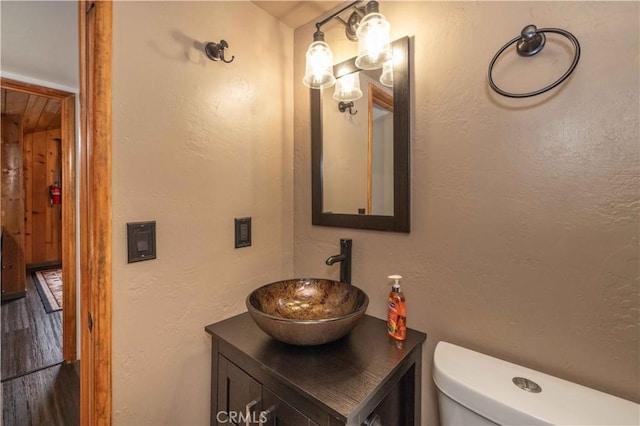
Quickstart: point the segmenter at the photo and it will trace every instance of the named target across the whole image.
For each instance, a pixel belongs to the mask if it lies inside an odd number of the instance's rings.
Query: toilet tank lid
[[[499,424],[606,425],[640,425],[640,405],[593,389],[445,342],[438,342],[434,354],[433,379],[439,390],[453,400],[488,419]],[[541,392],[533,393],[519,388],[513,382],[513,377],[522,377],[532,380],[541,387]]]

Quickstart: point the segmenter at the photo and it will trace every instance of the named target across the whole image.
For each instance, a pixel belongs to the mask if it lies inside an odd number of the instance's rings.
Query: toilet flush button
[[[515,385],[521,389],[530,392],[535,393],[539,393],[542,389],[538,384],[531,380],[526,378],[520,377],[514,377],[512,380]]]

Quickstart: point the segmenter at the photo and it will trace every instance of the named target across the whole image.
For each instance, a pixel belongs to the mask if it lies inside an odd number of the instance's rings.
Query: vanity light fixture
[[[355,72],[353,73],[347,74],[341,77],[336,80],[335,89],[333,96],[334,99],[340,101],[353,101],[358,99],[363,96],[363,94],[360,88],[360,83],[359,72]]]
[[[379,13],[379,5],[377,1],[370,1],[366,6],[366,14],[360,23],[356,32],[358,40],[358,53],[355,64],[358,68],[369,70],[382,68],[383,64],[392,58],[392,54],[390,38],[390,24],[383,15]]]
[[[380,77],[380,83],[388,87],[393,87],[393,59],[390,59],[383,64],[383,69],[382,74]]]
[[[330,47],[324,40],[324,33],[320,30],[322,26],[335,17],[345,25],[345,34],[350,41],[358,41],[358,56],[355,64],[361,69],[377,69],[382,68],[384,62],[391,59],[392,54],[390,40],[390,25],[383,15],[379,13],[379,3],[375,0],[370,0],[364,8],[356,5],[362,1],[358,0],[351,3],[323,20],[316,23],[316,31],[313,35],[313,41],[306,52],[306,62],[305,75],[303,79],[303,85],[313,89],[322,89],[330,87],[336,82],[333,73],[333,57]],[[351,8],[355,9],[346,22],[337,15]]]
[[[324,33],[320,31],[318,24],[316,24],[317,30],[313,35],[314,41],[309,47],[306,53],[306,66],[305,75],[303,79],[303,84],[308,87],[316,89],[323,89],[335,85],[335,78],[333,74],[333,56],[328,44],[324,40]]]
[[[339,101],[338,107],[339,111],[343,113],[348,110],[351,115],[357,114],[357,111],[351,111],[354,106],[354,101],[362,97],[363,95],[360,86],[359,72],[352,72],[354,73],[347,74],[341,77],[336,80],[335,89],[333,96],[335,100]]]

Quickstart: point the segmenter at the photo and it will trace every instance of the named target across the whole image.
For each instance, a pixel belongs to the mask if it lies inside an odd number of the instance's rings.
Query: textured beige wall
[[[250,2],[114,2],[113,97],[113,408],[115,425],[200,425],[209,423],[210,369],[210,339],[203,326],[246,310],[243,299],[253,288],[292,274],[292,167],[293,131],[292,112],[293,32]],[[126,264],[126,222],[157,220],[158,259],[139,263]],[[234,250],[233,218],[243,216],[253,216],[253,246]],[[208,61],[197,45],[226,38],[230,46],[227,56],[236,55],[233,64]]]
[[[424,353],[423,392],[424,423],[436,424],[437,412],[431,373],[433,347],[438,340],[449,341],[635,401],[640,402],[638,322],[639,208],[639,4],[635,2],[382,2],[381,11],[391,20],[393,37],[413,36],[412,183],[412,231],[409,235],[311,226],[309,97],[301,82],[304,70],[304,53],[312,38],[312,24],[295,31],[294,265],[296,275],[338,277],[338,265],[327,267],[323,260],[338,251],[339,237],[353,237],[353,281],[370,295],[369,313],[384,319],[389,274],[398,273],[405,277],[409,326],[429,333]],[[528,100],[510,100],[491,93],[486,81],[487,65],[496,51],[530,22],[542,27],[562,27],[574,33],[582,43],[583,55],[574,74],[558,91]],[[530,60],[535,71],[526,78],[551,78],[563,57],[561,45],[552,42],[546,55]],[[346,43],[329,43],[339,50]],[[517,89],[517,82],[503,81]]]

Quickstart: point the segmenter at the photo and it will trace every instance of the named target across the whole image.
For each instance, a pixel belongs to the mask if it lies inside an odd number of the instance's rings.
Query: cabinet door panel
[[[248,419],[250,424],[257,424],[258,420],[258,415],[261,405],[261,385],[249,375],[222,356],[218,356],[219,369],[218,392],[218,413],[216,413],[216,422],[220,424],[245,425]],[[249,416],[246,415],[249,408]]]
[[[269,388],[263,387],[263,410],[268,413],[266,425],[273,426],[317,426],[319,425],[285,402],[268,389]]]

